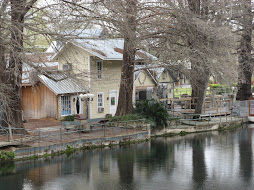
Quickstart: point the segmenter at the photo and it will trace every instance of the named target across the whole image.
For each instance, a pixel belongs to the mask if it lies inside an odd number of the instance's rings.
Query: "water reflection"
[[[53,158],[15,163],[8,166],[1,166],[0,171],[0,189],[10,190],[14,189],[23,190],[70,189],[74,190],[89,189],[99,190],[104,189],[126,189],[130,190],[143,189],[243,189],[254,189],[253,164],[253,131],[246,127],[242,129],[237,129],[230,131],[195,134],[190,134],[183,137],[178,136],[169,138],[158,138],[146,143],[128,146],[77,152],[69,158],[65,155]]]
[[[206,180],[207,175],[206,171],[205,154],[205,142],[206,138],[204,136],[198,135],[200,136],[195,136],[192,141],[192,159],[193,165],[192,163],[193,169],[193,175],[194,189],[200,188]]]
[[[119,173],[119,183],[121,188],[121,186],[123,187],[130,190],[135,189],[134,179],[134,173],[133,175],[134,169],[135,151],[133,151],[131,147],[127,147],[129,148],[120,148],[118,152],[117,150],[117,162]]]
[[[240,168],[240,175],[243,179],[246,184],[249,184],[252,179],[252,144],[248,142],[250,142],[252,131],[250,127],[248,130],[243,130],[239,132],[239,150]]]

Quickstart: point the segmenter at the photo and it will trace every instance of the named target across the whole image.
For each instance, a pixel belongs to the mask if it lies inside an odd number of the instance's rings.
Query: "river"
[[[81,151],[77,152],[70,156],[64,155],[51,158],[26,161],[1,166],[0,171],[0,190],[81,190],[85,189],[98,190],[107,189],[114,190],[138,190],[143,189],[147,190],[172,189],[178,190],[193,189],[214,189],[218,190],[237,189],[254,189],[253,161],[254,145],[254,129],[247,125],[242,128],[220,132],[211,132],[172,137],[164,138],[160,137],[144,143],[127,146]]]

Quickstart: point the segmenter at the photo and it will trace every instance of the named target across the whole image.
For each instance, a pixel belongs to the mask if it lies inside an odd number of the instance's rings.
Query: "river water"
[[[0,167],[0,190],[81,190],[85,189],[98,190],[106,189],[119,190],[136,190],[143,189],[147,190],[164,189],[173,189],[177,190],[194,189],[214,189],[218,190],[237,189],[254,189],[253,161],[254,145],[254,129],[249,125],[242,128],[236,129],[229,131],[194,134],[190,134],[183,137],[157,138],[148,142],[127,146],[81,151],[69,156],[64,155],[52,158],[21,162]]]

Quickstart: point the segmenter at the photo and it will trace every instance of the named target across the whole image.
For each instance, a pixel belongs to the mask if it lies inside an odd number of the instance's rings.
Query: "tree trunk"
[[[26,0],[11,0],[11,27],[10,58],[9,65],[7,69],[7,75],[6,82],[11,88],[12,86],[12,93],[10,93],[11,99],[11,107],[9,115],[10,120],[11,119],[12,120],[8,122],[12,127],[20,128],[24,127],[22,119],[22,64],[21,55],[23,51],[23,38],[24,20],[24,16],[22,13],[24,9],[26,4]],[[20,130],[15,130],[18,131]]]
[[[238,86],[238,91],[236,97],[237,100],[247,100],[252,96],[251,87],[252,68],[251,57],[251,52],[252,48],[251,44],[252,28],[252,20],[253,18],[251,10],[251,0],[244,0],[243,3],[243,14],[242,33],[240,47],[240,53],[238,58],[239,62]]]
[[[191,65],[191,71],[190,78],[192,89],[192,102],[194,103],[193,108],[195,108],[195,114],[199,114],[203,113],[203,109],[206,93],[206,91],[209,80],[210,73],[208,67],[205,65],[207,64],[206,59],[199,54],[197,50],[199,50],[199,43],[198,45],[195,39],[197,38],[202,39],[204,40],[201,42],[205,44],[207,40],[205,35],[200,34],[198,33],[200,32],[195,29],[196,28],[192,26],[190,33],[194,35],[189,37],[189,45],[192,51],[193,51],[190,59]],[[188,0],[189,8],[191,12],[198,16],[201,16],[201,4],[200,0]],[[207,7],[203,7],[203,9],[207,9]],[[207,15],[203,15],[204,18]]]
[[[121,76],[121,80],[119,94],[119,100],[116,115],[120,116],[128,114],[131,114],[133,111],[133,106],[132,101],[133,93],[134,67],[135,53],[135,49],[136,48],[132,47],[132,42],[130,42],[128,38],[125,38],[124,45],[123,62]],[[128,49],[132,51],[128,51],[128,50]]]
[[[124,35],[124,41],[123,60],[121,74],[121,79],[119,93],[119,98],[117,110],[116,115],[119,116],[130,114],[133,112],[133,103],[132,101],[133,97],[133,93],[134,71],[135,60],[136,48],[136,25],[135,21],[136,17],[135,11],[136,13],[136,5],[137,1],[135,0],[127,0],[126,3],[127,1],[126,14],[127,12],[125,23],[126,29],[127,30],[123,31]]]
[[[4,76],[3,78],[4,71],[5,59],[4,54],[5,50],[4,52],[4,47],[1,45],[3,44],[1,40],[0,43],[0,86],[3,82],[3,80]]]
[[[203,108],[205,100],[207,86],[209,81],[209,70],[204,68],[206,67],[203,64],[202,68],[194,64],[192,64],[191,75],[192,96],[192,102],[194,103],[195,113],[195,114],[199,114],[203,113]]]

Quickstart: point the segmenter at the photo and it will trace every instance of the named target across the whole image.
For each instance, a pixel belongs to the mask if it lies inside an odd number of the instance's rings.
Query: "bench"
[[[72,129],[75,129],[75,127],[81,125],[81,122],[79,121],[62,121],[62,125],[63,125],[65,130],[68,131]]]

